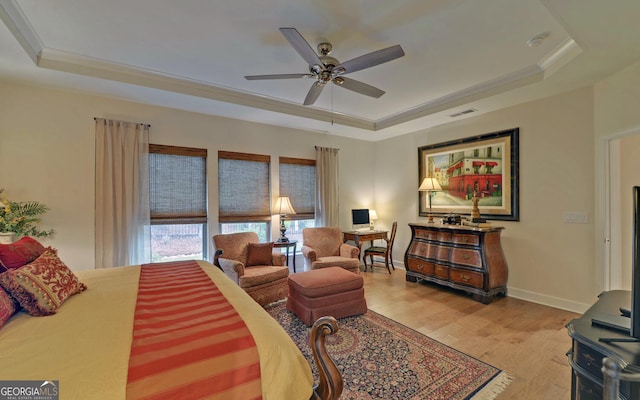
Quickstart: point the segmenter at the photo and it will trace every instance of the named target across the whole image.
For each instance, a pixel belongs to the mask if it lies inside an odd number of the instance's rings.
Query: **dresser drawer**
[[[418,238],[423,238],[429,240],[437,240],[437,232],[435,231],[429,230],[417,229],[414,235]]]
[[[603,399],[603,390],[601,386],[584,377],[583,377],[578,374],[576,377],[577,388],[576,389],[577,395],[577,399],[582,400],[599,400]]]
[[[451,248],[444,246],[434,246],[435,254],[435,259],[436,259],[440,261],[449,261],[449,256]]]
[[[483,287],[484,276],[482,273],[460,269],[454,268],[450,268],[449,275],[449,279],[453,282],[464,285],[482,289]]]
[[[433,263],[418,259],[409,257],[406,262],[408,263],[407,268],[412,271],[417,272],[422,274],[431,275],[434,273],[434,265]]]
[[[431,243],[428,244],[426,255],[425,253],[426,258],[433,259],[437,259],[437,254],[440,247],[439,245]]]
[[[481,254],[479,250],[466,249],[458,248],[453,248],[451,254],[451,262],[457,264],[473,267],[480,269],[482,269],[482,259]]]
[[[428,247],[429,247],[428,243],[417,241],[413,241],[409,249],[409,254],[424,257],[426,257],[428,252]]]
[[[442,279],[448,280],[449,278],[449,267],[437,264],[435,264],[434,268],[434,272],[436,276]]]
[[[575,340],[573,340],[573,352],[572,356],[575,363],[590,374],[598,379],[598,381],[602,381],[603,377],[602,371],[601,371],[603,355],[590,347]]]
[[[438,232],[437,233],[437,240],[441,242],[451,242],[452,233],[448,232],[440,231]]]
[[[457,244],[465,244],[477,246],[480,244],[480,238],[478,235],[466,234],[457,233],[452,235],[452,243]]]

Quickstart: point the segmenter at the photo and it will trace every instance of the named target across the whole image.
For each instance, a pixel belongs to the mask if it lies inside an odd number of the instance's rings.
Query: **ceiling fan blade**
[[[245,79],[250,80],[257,80],[278,79],[283,79],[306,78],[311,78],[315,76],[311,74],[274,74],[272,75],[257,75],[245,76]]]
[[[294,28],[279,28],[280,32],[282,33],[292,46],[308,64],[310,66],[318,65],[323,67],[323,64],[319,57],[313,49],[299,32]]]
[[[321,93],[324,87],[324,82],[318,81],[316,81],[311,87],[303,103],[303,105],[310,105],[314,103],[317,99]]]
[[[369,53],[344,62],[337,66],[333,70],[334,74],[338,75],[350,73],[367,68],[371,67],[402,57],[405,53],[400,45],[396,45],[390,47]]]
[[[362,82],[356,80],[343,77],[338,77],[332,81],[337,85],[349,90],[365,95],[376,98],[380,98],[386,92],[382,90],[375,87]]]

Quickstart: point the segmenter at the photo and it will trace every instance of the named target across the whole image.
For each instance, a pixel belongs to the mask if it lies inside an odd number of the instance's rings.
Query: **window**
[[[315,160],[301,159],[285,157],[279,157],[279,190],[280,196],[288,196],[296,213],[295,215],[288,215],[285,224],[287,228],[286,234],[288,238],[297,240],[302,244],[302,230],[307,227],[315,227]]]
[[[207,259],[207,181],[206,170],[207,150],[181,147],[149,144],[150,207],[151,227],[151,258],[153,262],[189,259]]]
[[[219,217],[221,233],[231,233],[245,231],[253,231],[258,234],[260,241],[269,241],[269,236],[271,216],[270,193],[270,156],[242,153],[218,151],[218,169]]]

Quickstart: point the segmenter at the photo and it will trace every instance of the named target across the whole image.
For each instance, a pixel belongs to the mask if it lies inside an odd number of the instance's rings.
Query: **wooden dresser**
[[[507,296],[508,266],[501,247],[500,236],[503,227],[476,228],[458,225],[426,224],[410,223],[411,233],[411,240],[405,254],[406,280],[413,282],[422,279],[465,291],[471,294],[475,300],[480,301],[486,304],[491,302],[494,296],[498,295]]]
[[[631,307],[631,292],[622,290],[615,290],[601,293],[597,302],[579,318],[575,319],[567,324],[568,333],[572,340],[572,346],[567,354],[572,370],[572,400],[603,400],[603,386],[602,359],[606,357],[610,357],[620,364],[623,372],[634,373],[640,373],[640,342],[622,342],[606,343],[599,340],[603,338],[629,340],[630,336],[617,330],[593,324],[592,319],[607,321],[614,323],[629,324],[629,320],[620,316],[620,307]],[[622,380],[620,384],[620,399],[627,400],[640,399],[640,383]]]

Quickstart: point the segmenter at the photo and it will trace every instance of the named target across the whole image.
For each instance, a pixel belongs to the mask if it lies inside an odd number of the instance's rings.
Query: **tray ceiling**
[[[0,77],[38,83],[192,111],[369,140],[379,140],[592,84],[640,59],[640,4],[635,0],[618,0],[615,9],[609,9],[608,2],[575,0],[394,1],[376,0],[342,1],[282,0],[217,2],[153,0],[124,1],[76,0],[0,0]],[[301,106],[312,81],[307,79],[248,81],[244,75],[308,73],[308,66],[278,31],[278,27],[295,27],[314,49],[319,42],[330,42],[334,46],[331,55],[342,62],[375,50],[398,44],[404,49],[405,57],[348,75],[387,92],[378,100],[329,84],[313,106]],[[536,46],[530,42],[537,36],[544,37]]]

